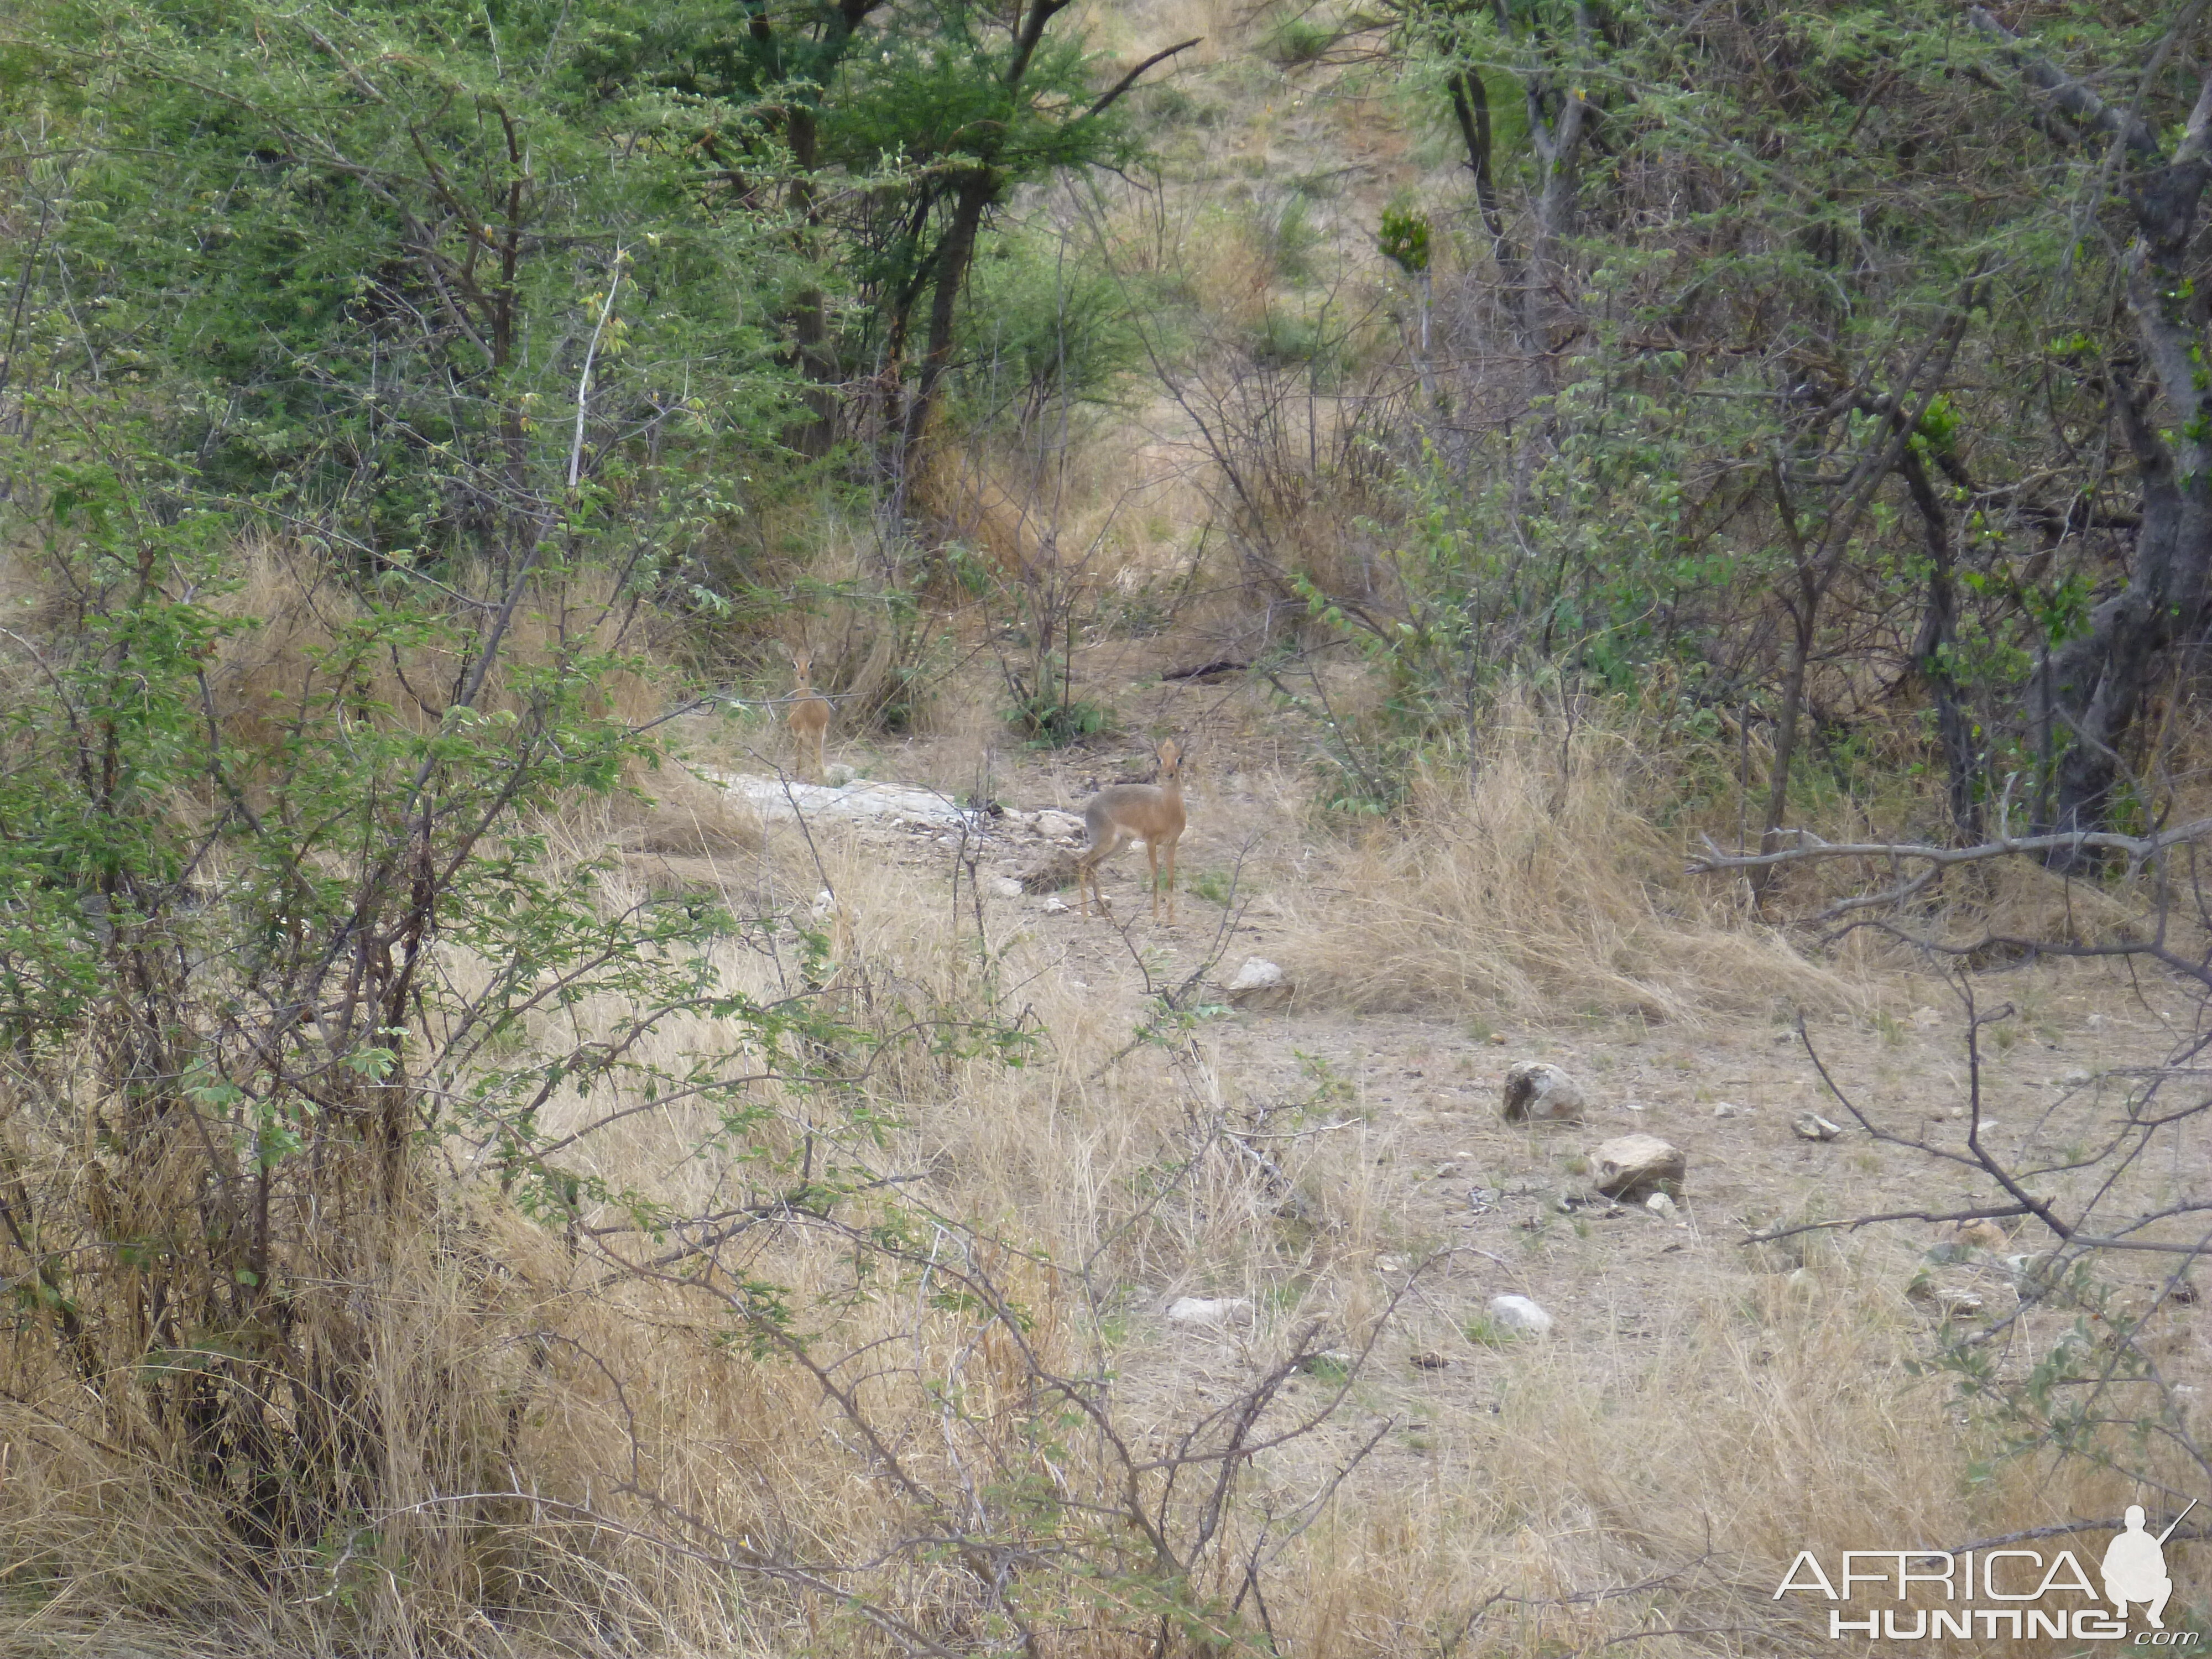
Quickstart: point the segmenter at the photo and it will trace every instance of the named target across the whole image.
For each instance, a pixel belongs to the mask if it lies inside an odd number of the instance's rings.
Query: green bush
[[[1064,682],[1049,674],[1035,689],[1016,684],[1012,699],[1001,714],[1006,724],[1035,746],[1050,748],[1066,746],[1116,730],[1114,714],[1109,707],[1073,696]]]
[[[1271,58],[1285,67],[1297,67],[1319,61],[1337,43],[1335,32],[1304,14],[1286,15],[1275,24],[1266,37],[1265,49]]]
[[[1033,416],[1054,404],[1111,403],[1127,377],[1146,362],[1145,342],[1128,291],[1121,278],[1079,255],[1070,243],[1020,232],[997,239],[977,261],[963,306],[963,337],[969,343],[954,387],[955,408],[970,422],[981,425]]]

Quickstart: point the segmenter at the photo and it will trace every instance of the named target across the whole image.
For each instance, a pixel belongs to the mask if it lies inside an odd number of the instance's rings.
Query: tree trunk
[[[1951,816],[1963,844],[1972,845],[1983,838],[1979,765],[1973,726],[1952,670],[1951,650],[1955,640],[1958,608],[1948,521],[1920,455],[1908,446],[1899,466],[1923,523],[1929,563],[1927,598],[1921,630],[1913,647],[1913,661],[1936,705],[1939,742],[1946,758]]]
[[[1760,849],[1762,854],[1777,851],[1787,808],[1787,798],[1810,653],[1816,634],[1820,589],[1809,571],[1801,567],[1797,598],[1790,608],[1792,629],[1778,720]],[[1755,886],[1763,892],[1767,870],[1762,870]]]
[[[2207,584],[2212,574],[2212,386],[2203,375],[2206,323],[2186,257],[2212,167],[2212,74],[2208,74],[2170,158],[2149,126],[2039,54],[1984,8],[1970,6],[1966,15],[1972,27],[2002,44],[2024,80],[2124,156],[2137,235],[2129,252],[2128,305],[2157,391],[2139,386],[2127,364],[2117,361],[2107,373],[2106,391],[2136,465],[2142,507],[2127,586],[2092,609],[2087,630],[2047,650],[2029,684],[2029,702],[2043,729],[2036,734],[2046,748],[2059,750],[2048,832],[2071,833],[2105,827],[2122,780],[2121,746],[2172,645],[2200,636],[2208,623]],[[2090,855],[2066,848],[2051,854],[2049,866],[2065,872],[2089,862]],[[2157,392],[2167,404],[2163,422],[2151,406]]]
[[[805,398],[809,418],[787,436],[787,442],[799,453],[817,458],[827,453],[834,441],[838,401],[835,387],[841,378],[835,353],[827,347],[826,298],[820,289],[811,286],[799,294],[793,307],[792,323],[798,364],[806,380]],[[789,142],[799,175],[792,189],[792,205],[801,222],[801,253],[811,255],[820,214],[811,176],[818,164],[817,125],[811,109],[794,108],[787,124]]]
[[[2118,368],[2112,374],[2112,407],[2135,458],[2142,507],[2127,586],[2092,609],[2087,630],[2048,651],[2031,689],[2031,707],[2049,709],[2055,727],[2045,738],[2059,750],[2050,831],[2066,833],[2105,828],[2123,777],[2120,749],[2172,645],[2200,635],[2207,623],[2207,577],[2212,571],[2212,392],[2197,387],[2194,354],[2200,330],[2184,315],[2185,287],[2161,260],[2146,256],[2130,287],[2138,325],[2180,431],[2179,442],[2169,442],[2151,406],[2152,394]],[[2049,866],[2063,872],[2082,866],[2088,856],[2066,849],[2051,854]]]
[[[983,216],[996,198],[1000,185],[995,173],[980,170],[963,178],[956,189],[951,221],[937,251],[927,346],[917,384],[907,410],[902,445],[902,476],[911,479],[925,428],[953,354],[957,301],[972,258]]]
[[[1493,138],[1486,89],[1478,71],[1468,68],[1451,75],[1449,83],[1455,115],[1468,155],[1468,164],[1474,176],[1478,204],[1486,227],[1492,240],[1495,254],[1502,269],[1510,260],[1503,219],[1496,191],[1492,164]]]

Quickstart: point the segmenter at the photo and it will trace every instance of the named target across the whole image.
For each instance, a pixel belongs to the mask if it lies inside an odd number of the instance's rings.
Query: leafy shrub
[[[1269,57],[1285,67],[1297,67],[1320,61],[1335,44],[1335,32],[1304,14],[1285,16],[1275,24],[1266,37],[1265,48]]]
[[[1419,276],[1429,270],[1431,253],[1431,224],[1426,216],[1409,209],[1394,207],[1386,209],[1381,218],[1379,241],[1381,251],[1408,275]]]
[[[1145,362],[1145,343],[1122,280],[1074,252],[1067,243],[1017,233],[997,239],[976,264],[964,304],[963,338],[970,343],[955,389],[956,402],[969,420],[981,423],[1035,414],[1055,402],[1109,403],[1125,378]]]
[[[1073,696],[1065,681],[1049,672],[1033,688],[1014,684],[1012,702],[1001,714],[1006,723],[1032,744],[1048,748],[1066,746],[1117,729],[1109,707]]]

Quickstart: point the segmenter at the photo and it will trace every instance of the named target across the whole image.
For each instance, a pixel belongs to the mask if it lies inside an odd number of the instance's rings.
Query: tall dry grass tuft
[[[927,591],[936,559],[890,524],[852,515],[831,504],[806,528],[804,550],[778,566],[776,577],[788,598],[769,625],[782,640],[763,659],[774,697],[788,696],[788,651],[804,645],[811,651],[813,684],[835,703],[837,730],[847,736],[874,726],[897,731],[918,730],[928,724],[940,664],[937,659],[944,620]]]
[[[1421,779],[1405,811],[1346,847],[1327,879],[1289,900],[1301,994],[1357,1010],[1479,1007],[1525,1014],[1601,1008],[1677,1021],[1708,1010],[1765,1011],[1779,1003],[1830,1007],[1856,1004],[1863,991],[1844,969],[1810,960],[1772,928],[1753,922],[1726,886],[1683,876],[1684,836],[1654,822],[1657,810],[1681,807],[1665,761],[1640,752],[1635,732],[1587,719],[1569,723],[1516,700],[1501,708],[1470,777]]]

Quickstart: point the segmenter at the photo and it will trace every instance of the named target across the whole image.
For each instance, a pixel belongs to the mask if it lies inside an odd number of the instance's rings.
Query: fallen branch
[[[1850,1218],[1827,1219],[1748,1233],[1739,1242],[1746,1246],[1765,1243],[1809,1232],[1839,1229],[1853,1231],[1876,1224],[1905,1220],[1942,1224],[1983,1218],[2001,1219],[2032,1214],[2028,1206],[2021,1203],[1998,1206],[1987,1206],[1940,1212],[1924,1210],[1895,1211]]]
[[[1920,861],[1936,868],[1980,862],[2000,857],[2065,850],[2120,852],[2127,854],[2130,873],[2170,847],[2212,836],[2212,817],[2206,817],[2147,836],[2131,836],[2108,831],[2079,831],[2004,837],[1964,848],[1919,843],[1828,843],[1809,830],[1778,831],[1796,837],[1796,846],[1763,854],[1727,854],[1706,836],[1705,855],[1687,860],[1686,874],[1710,874],[1724,871],[1766,869],[1784,865],[1852,858],[1879,859],[1893,862]]]

